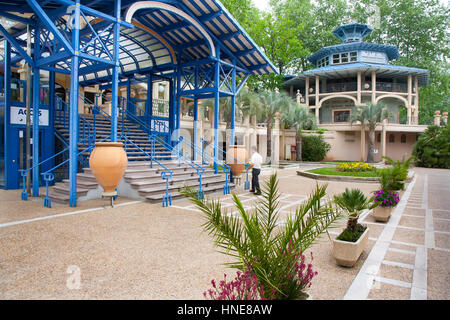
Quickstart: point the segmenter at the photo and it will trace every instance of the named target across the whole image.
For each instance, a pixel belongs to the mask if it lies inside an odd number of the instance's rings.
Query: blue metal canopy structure
[[[23,59],[33,70],[33,133],[37,138],[39,128],[39,70],[50,71],[54,87],[54,73],[70,74],[70,174],[71,206],[76,205],[77,144],[78,130],[78,87],[98,84],[112,89],[111,108],[111,141],[117,141],[118,88],[121,84],[145,77],[150,85],[154,78],[170,82],[169,130],[174,142],[179,138],[181,97],[193,98],[197,108],[199,99],[215,98],[214,119],[214,159],[218,160],[218,141],[219,97],[231,97],[231,132],[230,143],[234,145],[234,104],[236,95],[250,76],[279,72],[276,68],[220,2],[215,0],[170,0],[148,1],[118,0],[0,0],[0,16],[2,20],[0,34],[4,40],[3,61],[6,70]],[[33,195],[38,195],[39,165],[38,158],[39,142],[36,137],[33,141]],[[31,56],[27,52],[27,25],[31,30]],[[11,83],[5,71],[5,88]],[[5,100],[6,109],[9,102]]]

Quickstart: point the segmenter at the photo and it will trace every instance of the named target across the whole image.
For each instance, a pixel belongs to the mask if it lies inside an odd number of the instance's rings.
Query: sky
[[[252,1],[258,9],[263,10],[267,10],[269,7],[269,0],[252,0]]]

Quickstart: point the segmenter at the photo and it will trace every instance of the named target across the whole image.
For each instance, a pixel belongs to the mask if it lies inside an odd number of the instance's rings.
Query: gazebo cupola
[[[333,33],[334,35],[345,43],[356,42],[360,42],[368,35],[373,31],[369,26],[365,24],[354,23],[352,24],[342,25],[334,30]]]
[[[337,28],[333,32],[334,35],[343,42],[343,43],[322,48],[307,59],[318,68],[330,66],[361,62],[365,63],[388,64],[390,60],[395,60],[400,56],[396,46],[364,42],[363,39],[373,31],[367,24],[353,23],[351,24],[343,25]]]

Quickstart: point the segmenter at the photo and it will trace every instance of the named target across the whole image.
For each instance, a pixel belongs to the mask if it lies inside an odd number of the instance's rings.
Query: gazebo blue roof
[[[348,43],[344,43],[336,45],[325,47],[321,49],[312,55],[307,58],[312,64],[316,64],[318,60],[324,57],[337,53],[352,51],[365,50],[375,52],[382,52],[387,54],[389,61],[397,59],[400,55],[396,46],[372,43],[362,42],[352,42]]]
[[[322,78],[331,79],[355,76],[358,71],[361,71],[363,75],[370,74],[371,71],[376,71],[378,77],[389,77],[393,78],[406,77],[410,75],[418,77],[419,85],[427,85],[429,80],[429,71],[425,69],[407,67],[398,65],[382,64],[375,64],[358,62],[356,63],[350,63],[346,64],[322,67],[306,71],[294,78],[290,79],[283,84],[286,85],[303,85],[305,81],[306,77],[312,77],[319,76]]]

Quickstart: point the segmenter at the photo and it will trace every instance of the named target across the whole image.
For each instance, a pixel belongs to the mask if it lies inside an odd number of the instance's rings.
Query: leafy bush
[[[377,171],[377,173],[381,187],[382,190],[403,190],[404,188],[404,179],[403,181],[404,174],[400,168],[392,167],[393,168],[388,168],[382,169]]]
[[[415,158],[415,162],[417,166],[431,168],[450,168],[450,128],[448,125],[441,127],[433,125],[428,127],[419,137],[414,146],[413,155]]]
[[[325,141],[322,135],[308,135],[303,138],[302,147],[302,161],[322,161],[326,156],[327,152],[331,149],[331,145]]]
[[[382,207],[395,207],[398,203],[400,199],[398,193],[390,190],[379,190],[374,192],[374,202],[378,205]]]
[[[361,162],[358,162],[354,163],[345,163],[339,164],[336,168],[337,171],[348,172],[365,172],[374,170],[374,168],[372,165],[365,163]]]

